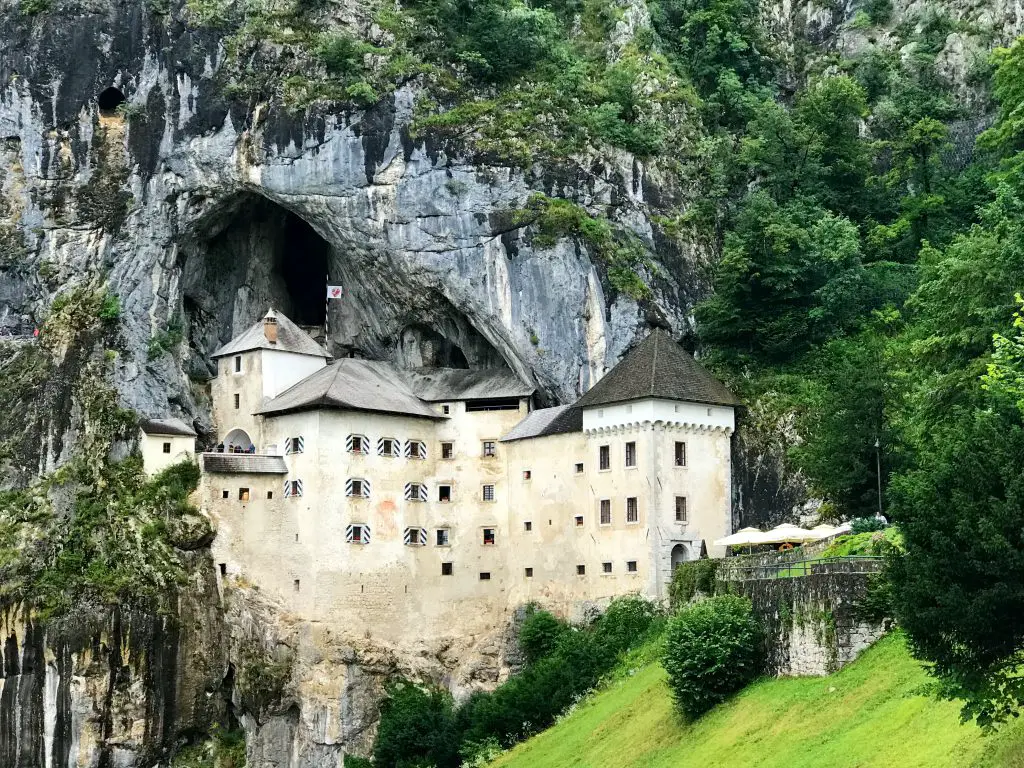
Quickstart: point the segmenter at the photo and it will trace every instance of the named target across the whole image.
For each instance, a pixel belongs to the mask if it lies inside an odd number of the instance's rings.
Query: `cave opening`
[[[330,246],[309,224],[295,214],[286,211],[283,223],[283,247],[279,252],[280,259],[277,266],[291,301],[292,312],[289,316],[300,325],[319,326],[324,324],[326,315],[326,291]]]
[[[126,102],[126,98],[123,92],[119,89],[115,87],[109,87],[101,92],[97,98],[97,103],[101,114],[108,117],[114,115],[119,106]]]

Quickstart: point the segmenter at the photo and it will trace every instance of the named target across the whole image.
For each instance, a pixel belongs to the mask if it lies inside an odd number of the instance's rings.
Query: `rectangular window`
[[[524,470],[523,473],[523,479],[526,480],[530,480],[532,475],[530,470]]]
[[[363,488],[361,480],[352,480],[351,483],[349,496],[363,497]]]
[[[297,497],[301,497],[303,494],[303,484],[301,480],[288,481],[286,480],[284,484],[284,494],[286,498]]]
[[[452,497],[452,487],[449,485],[440,485],[438,488],[438,498],[439,502],[446,503],[450,502]]]
[[[585,575],[586,570],[585,569],[585,565],[579,563],[576,567],[576,571],[577,575],[581,575],[579,576]]]
[[[162,445],[162,452],[165,454],[170,454],[171,450],[171,443],[169,442],[164,442]]]
[[[236,356],[234,359],[234,370],[236,373],[241,372],[242,368],[242,360],[241,356]]]
[[[348,497],[361,498],[369,498],[371,494],[371,483],[365,479],[359,478],[349,478],[346,482],[346,494]]]
[[[422,502],[427,502],[427,486],[421,483],[406,483],[404,491],[404,497],[407,501]]]
[[[238,497],[239,501],[248,502],[250,499],[250,492],[249,488],[240,488],[238,492]]]
[[[240,409],[240,395],[236,393],[233,397],[234,407],[234,409]]]
[[[575,527],[580,528],[584,526],[584,515],[576,515],[574,519]]]
[[[637,561],[633,560],[626,562],[627,568],[627,572],[633,573],[637,573]]]
[[[269,500],[273,499],[273,491],[267,491],[267,499]]]
[[[452,459],[454,452],[454,444],[451,442],[441,442],[441,459]]]
[[[482,446],[482,453],[483,457],[490,458],[496,456],[496,443],[493,441],[483,441]]]
[[[440,529],[436,529],[436,546],[450,546],[450,531],[446,528],[442,528]]]
[[[610,525],[612,521],[611,502],[609,499],[604,499],[600,501],[600,525]]]
[[[449,576],[453,574],[453,562],[443,562],[441,565],[441,575],[445,576]]]
[[[490,502],[494,501],[495,495],[495,486],[492,484],[485,484],[482,488],[482,500],[486,502]]]
[[[487,546],[491,546],[495,544],[496,537],[494,528],[484,528],[482,534],[483,541],[483,545]]]
[[[528,578],[532,578],[533,576],[533,569],[532,567],[529,567],[525,568],[525,577]]]
[[[683,523],[687,522],[687,501],[686,497],[678,496],[675,499],[675,518],[677,522]]]
[[[300,580],[296,578],[293,582],[293,589],[296,593],[300,591]]]
[[[222,493],[222,497],[223,499],[227,499],[231,496],[229,490],[223,490]]]
[[[626,499],[626,523],[638,523],[638,505],[636,497],[630,497]]]
[[[346,542],[356,544],[370,544],[370,527],[364,524],[352,524],[347,526],[346,531]]]
[[[448,404],[443,404],[442,407],[442,411],[443,415],[450,415],[451,410],[451,406]]]
[[[381,438],[378,442],[378,454],[383,456],[392,457],[397,457],[399,454],[399,444],[397,440],[390,438]]]
[[[480,580],[482,581],[486,580],[490,580],[491,576],[492,575],[488,572],[480,572],[479,577]]]
[[[425,444],[421,441],[415,440],[411,440],[406,442],[406,457],[414,459],[426,459],[426,451]]]
[[[610,469],[610,446],[604,445],[599,447],[599,470],[606,470]]]
[[[368,438],[362,435],[355,434],[351,434],[347,436],[346,445],[346,450],[351,453],[356,454],[365,454],[369,453],[369,443]]]
[[[677,441],[675,444],[674,460],[675,466],[680,467],[686,466],[686,443]]]
[[[406,546],[427,546],[427,529],[418,527],[411,527],[405,529],[403,541]]]
[[[532,531],[532,522],[530,521],[525,521],[524,524],[524,532],[528,532]]]
[[[612,573],[612,562],[602,562],[602,571],[604,574],[608,574]]]
[[[285,439],[285,453],[290,455],[291,454],[304,453],[304,439],[302,436],[290,437]]]
[[[576,463],[575,466],[575,473],[578,474],[582,474],[584,471],[584,465],[581,461],[581,463]]]
[[[630,441],[625,444],[625,467],[636,467],[636,442]]]

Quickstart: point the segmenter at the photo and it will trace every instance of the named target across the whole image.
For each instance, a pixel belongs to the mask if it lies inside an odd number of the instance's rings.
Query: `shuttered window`
[[[346,482],[346,495],[350,497],[363,498],[369,498],[371,493],[371,486],[368,480],[357,478],[349,478]]]
[[[423,441],[413,440],[406,441],[405,450],[405,457],[413,459],[426,459],[426,446]]]
[[[425,484],[419,483],[406,483],[404,491],[404,497],[406,501],[427,502],[427,488]]]
[[[351,524],[346,527],[346,542],[354,544],[369,544],[371,535],[370,527],[364,524]]]
[[[346,445],[346,450],[351,453],[358,454],[364,454],[369,453],[369,441],[366,436],[357,434],[351,434],[347,436]]]
[[[300,497],[303,495],[303,481],[301,480],[286,480],[284,483],[284,494],[285,498]]]
[[[413,527],[405,528],[404,537],[404,544],[407,546],[426,546],[427,542],[427,531],[425,528]]]
[[[301,435],[295,437],[289,437],[285,439],[284,444],[286,454],[304,453],[304,439]]]

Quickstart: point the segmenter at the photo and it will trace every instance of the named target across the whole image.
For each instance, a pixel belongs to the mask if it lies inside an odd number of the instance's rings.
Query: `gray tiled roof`
[[[259,349],[277,350],[305,355],[328,358],[328,353],[315,341],[292,321],[284,315],[271,309],[267,314],[277,317],[278,338],[276,343],[269,342],[264,331],[264,316],[243,333],[218,349],[212,355],[213,359]]]
[[[679,346],[665,330],[655,329],[586,393],[575,404],[584,408],[646,398],[657,398],[720,405],[739,405],[739,400],[725,386],[695,361],[693,357]]]
[[[535,410],[529,414],[522,420],[507,434],[501,438],[501,442],[507,442],[536,437],[582,431],[582,410],[574,405],[565,405]]]
[[[139,425],[143,432],[149,435],[174,436],[181,436],[196,437],[197,434],[195,430],[180,419],[173,418],[169,419],[152,419],[144,418],[140,420]]]
[[[381,412],[438,419],[443,418],[414,394],[399,377],[397,371],[386,363],[356,359],[344,358],[331,363],[267,402],[257,413],[267,416],[317,408],[329,408]]]
[[[202,458],[202,468],[204,472],[231,474],[287,474],[288,470],[283,457],[279,456],[254,454],[210,453],[203,453]]]
[[[472,400],[498,398],[529,397],[535,391],[535,387],[524,382],[515,373],[508,369],[455,369],[439,368],[405,371],[401,374],[415,395],[424,400],[434,402],[449,400]]]

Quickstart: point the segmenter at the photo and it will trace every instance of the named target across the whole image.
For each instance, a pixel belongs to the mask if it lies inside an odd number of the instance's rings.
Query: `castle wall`
[[[147,474],[155,475],[168,467],[186,460],[191,460],[195,455],[196,438],[192,436],[168,435],[148,435],[142,432],[140,442],[143,461],[143,465]],[[165,452],[165,445],[169,445],[169,450]]]

